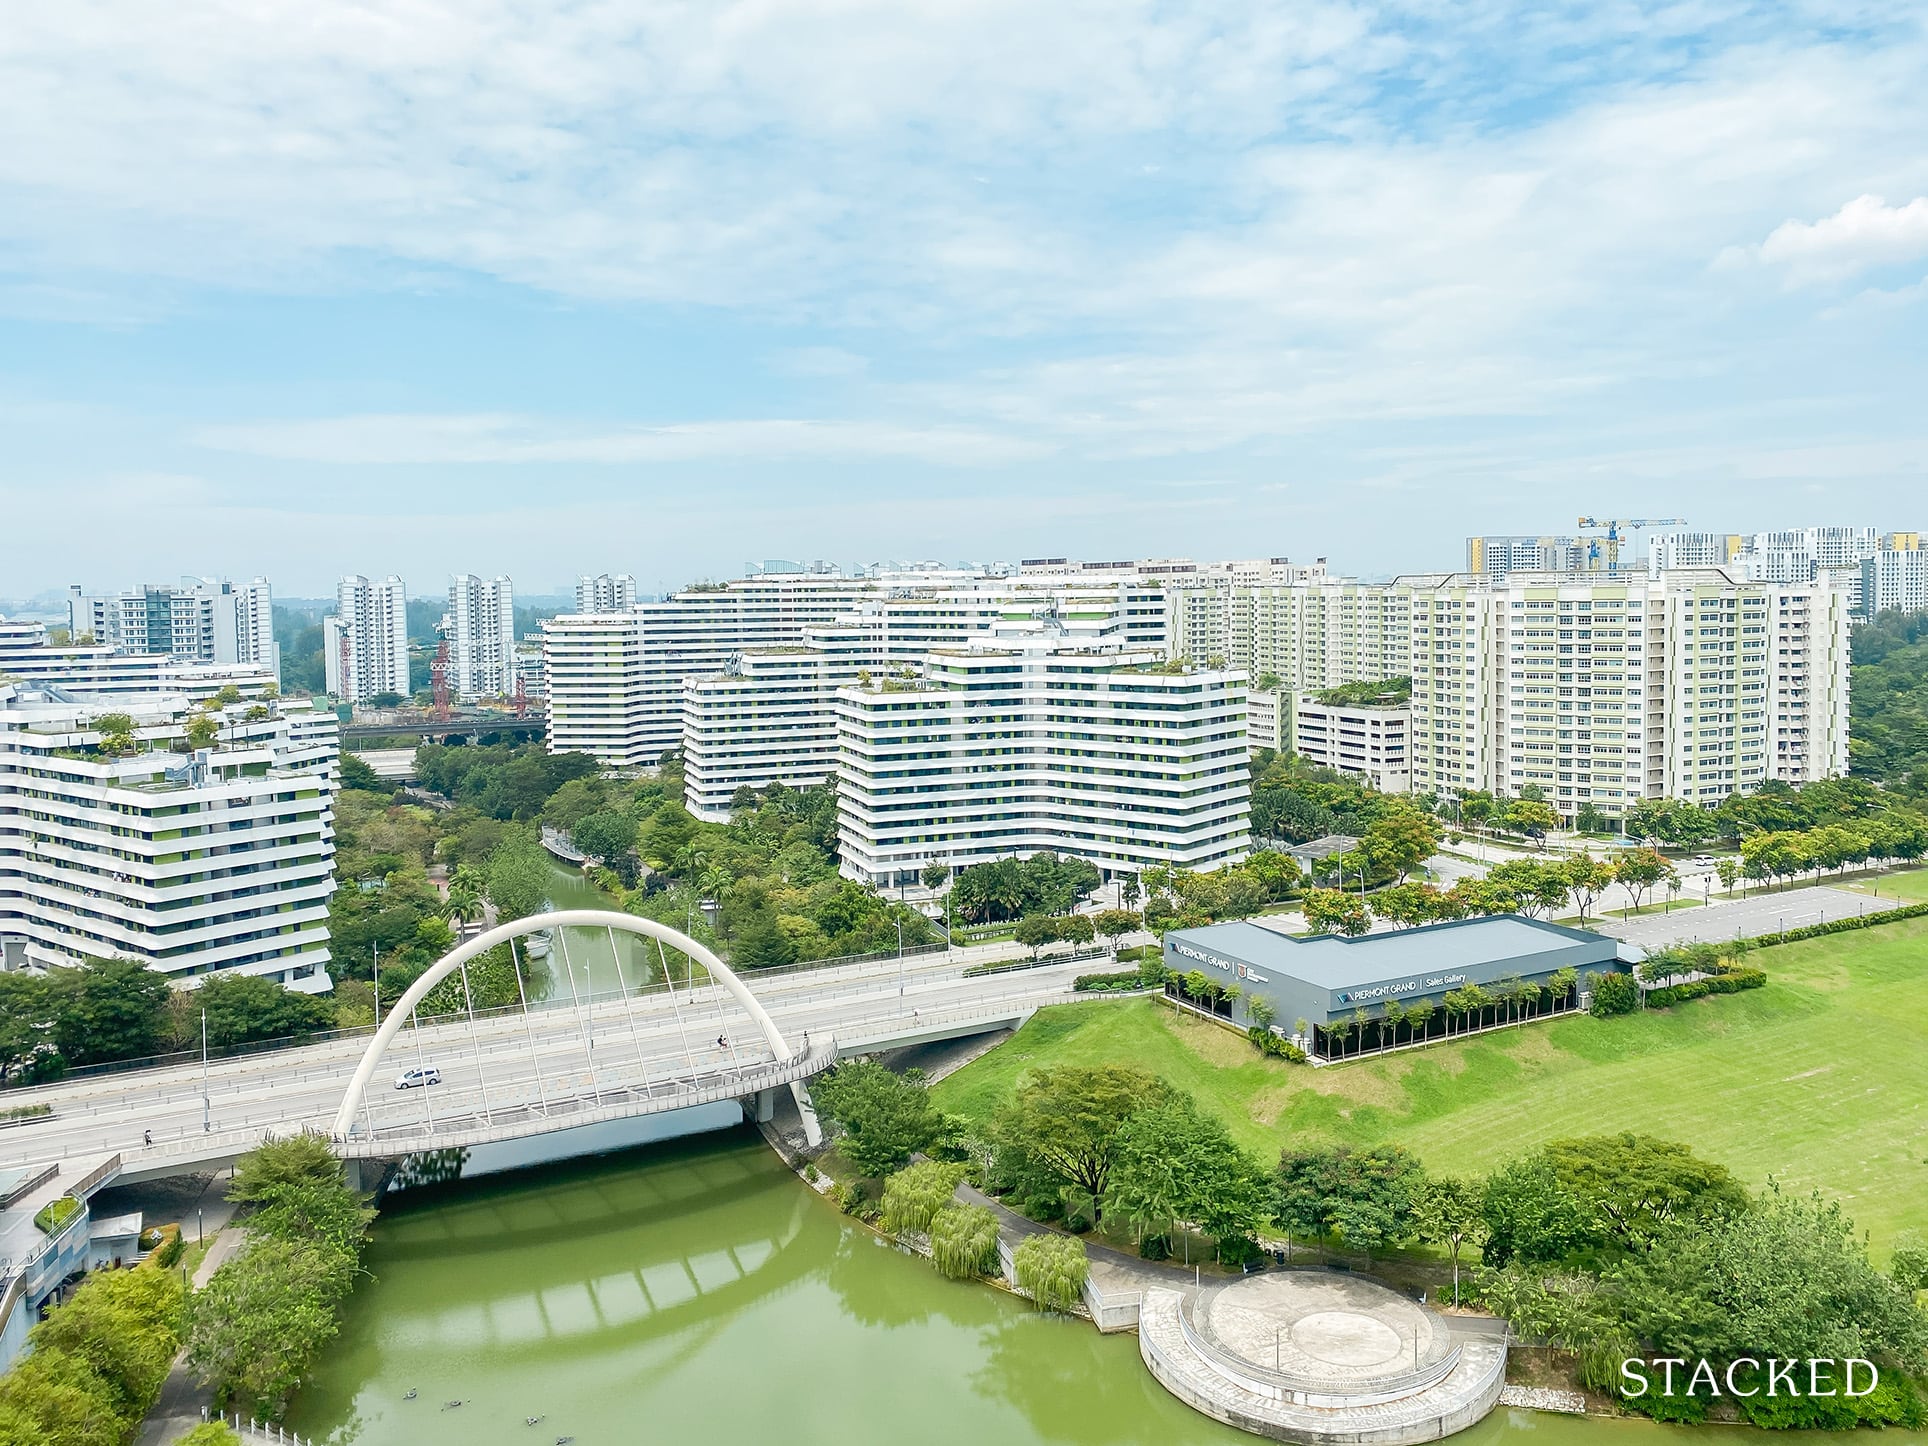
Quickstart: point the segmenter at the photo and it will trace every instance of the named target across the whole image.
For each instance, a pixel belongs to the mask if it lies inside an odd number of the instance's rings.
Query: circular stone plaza
[[[1383,1286],[1352,1275],[1288,1269],[1182,1291],[1154,1288],[1143,1295],[1139,1342],[1145,1364],[1166,1388],[1195,1408],[1226,1423],[1274,1439],[1305,1443],[1405,1443],[1435,1440],[1473,1425],[1493,1409],[1505,1380],[1505,1335],[1488,1335],[1469,1322],[1457,1330],[1447,1319]]]

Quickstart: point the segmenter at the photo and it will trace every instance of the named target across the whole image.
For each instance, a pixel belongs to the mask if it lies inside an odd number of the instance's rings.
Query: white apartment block
[[[1171,647],[1175,656],[1245,670],[1255,681],[1273,675],[1289,690],[1316,690],[1345,683],[1405,676],[1410,662],[1409,600],[1386,585],[1320,577],[1281,584],[1242,585],[1225,580],[1192,581],[1171,586]]]
[[[1050,850],[1078,855],[1109,873],[1166,865],[1208,870],[1238,862],[1249,852],[1249,780],[1244,677],[1235,672],[1173,670],[1158,650],[1068,648],[1061,638],[1043,636],[1006,646],[991,638],[969,648],[933,652],[920,677],[887,676],[837,690],[839,844],[846,876],[880,887],[907,882],[932,861],[961,867],[996,858]]]
[[[444,629],[449,646],[449,684],[456,698],[468,702],[506,696],[514,692],[515,668],[514,594],[512,580],[505,575],[490,579],[464,574],[451,579]]]
[[[605,573],[594,576],[584,575],[577,579],[575,591],[575,613],[586,614],[624,611],[635,606],[637,599],[637,586],[635,577],[626,574],[614,575]]]
[[[1921,548],[1918,534],[1908,534],[1906,546],[1891,546],[1862,561],[1859,616],[1867,620],[1882,612],[1895,610],[1914,611],[1928,609],[1928,551]]]
[[[1011,618],[1033,618],[1043,598],[1069,630],[1115,628],[1122,639],[1164,648],[1167,636],[1165,595],[1158,585],[1088,578],[1007,580],[914,574],[856,579],[809,573],[765,574],[692,590],[618,614],[567,614],[542,624],[549,679],[549,745],[554,751],[586,751],[613,767],[647,766],[683,744],[684,682],[724,673],[738,657],[805,643],[812,628],[855,626],[873,635],[877,660],[915,661],[932,647],[957,643]]]
[[[359,574],[343,577],[338,586],[336,614],[323,619],[325,684],[330,695],[361,704],[382,693],[410,694],[405,582],[394,574],[377,582]]]
[[[1708,804],[1776,777],[1798,784],[1846,772],[1847,599],[1825,582],[1777,585],[1737,579],[1721,569],[1680,569],[1653,578],[1523,574],[1502,578],[1459,575],[1395,580],[1412,597],[1412,787],[1440,794],[1481,788],[1514,796],[1531,783],[1565,816],[1587,803],[1612,816],[1640,798],[1673,797]]]
[[[1255,754],[1261,750],[1281,752],[1291,749],[1292,696],[1279,687],[1262,688],[1256,679],[1250,684],[1247,701],[1248,748]]]
[[[1516,572],[1584,571],[1589,565],[1590,539],[1572,535],[1488,535],[1467,538],[1466,572],[1477,574],[1504,575]]]
[[[1686,567],[1726,566],[1746,547],[1747,540],[1743,535],[1703,532],[1658,533],[1648,540],[1648,569],[1650,574]]]
[[[86,596],[77,584],[69,589],[70,633],[130,654],[155,654],[186,662],[262,664],[278,674],[279,656],[273,628],[272,589],[263,577],[238,585],[224,580],[188,578],[177,588],[149,585],[116,594]]]
[[[164,692],[181,694],[196,702],[212,696],[228,685],[234,687],[251,699],[279,683],[275,670],[266,663],[187,663],[159,654],[133,654],[104,643],[81,644],[53,642],[43,622],[0,618],[0,683],[9,679],[34,683],[92,696],[120,697]]]
[[[1303,693],[1295,700],[1291,722],[1291,750],[1308,763],[1363,777],[1382,794],[1411,792],[1411,709],[1401,706],[1378,706],[1323,703],[1317,695]]]
[[[0,684],[0,959],[6,968],[70,965],[91,957],[132,957],[186,985],[215,970],[262,975],[306,993],[329,989],[328,902],[334,888],[332,806],[337,766],[335,719],[298,703],[240,704],[219,711],[219,736],[211,748],[185,752],[189,701],[180,696],[80,700],[59,690],[28,684]],[[104,752],[100,718],[113,712],[128,715],[134,751],[123,757]]]

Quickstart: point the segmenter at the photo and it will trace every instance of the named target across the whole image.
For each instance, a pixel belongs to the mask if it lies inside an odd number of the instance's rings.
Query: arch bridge
[[[812,1144],[822,1139],[804,1082],[836,1061],[837,1044],[828,1034],[791,1044],[744,982],[705,945],[657,921],[612,911],[561,909],[499,925],[460,944],[411,984],[385,1017],[360,1058],[332,1124],[332,1141],[345,1159],[367,1159],[478,1145],[725,1101],[741,1101],[767,1119],[776,1090],[790,1089]],[[516,984],[516,1003],[504,1009],[476,1010],[469,965],[505,945]],[[622,979],[618,933],[652,940],[661,970],[657,982],[639,987]],[[611,987],[595,990],[591,959],[570,956],[569,930],[603,931],[609,940]],[[418,1009],[432,991],[449,979],[460,979],[462,1009],[437,1016],[432,1045],[425,1042]],[[526,944],[535,935],[552,935],[547,964],[532,960]],[[691,962],[680,984],[665,945]],[[431,1071],[437,1083],[416,1083]]]

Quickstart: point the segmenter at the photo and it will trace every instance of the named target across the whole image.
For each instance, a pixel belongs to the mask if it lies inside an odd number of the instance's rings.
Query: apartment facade
[[[841,688],[836,695],[838,805],[843,873],[878,888],[907,882],[932,861],[956,867],[1048,849],[1077,855],[1111,874],[1165,865],[1208,870],[1239,862],[1249,851],[1249,775],[1242,673],[1177,669],[1156,650],[1066,647],[1061,639],[1040,636],[1036,641],[933,652],[918,677],[888,677]]]
[[[1411,792],[1411,710],[1403,706],[1379,706],[1323,703],[1317,694],[1301,694],[1295,699],[1291,714],[1291,749],[1305,762],[1366,778],[1372,787],[1385,794]]]
[[[637,605],[638,594],[636,580],[632,575],[603,573],[595,576],[583,575],[578,577],[575,589],[575,612],[581,614],[624,611]]]
[[[178,695],[83,700],[33,684],[0,684],[0,958],[6,968],[41,968],[109,956],[136,958],[184,985],[220,970],[264,976],[304,993],[329,989],[328,902],[334,888],[332,802],[338,771],[335,719],[301,704],[238,705],[218,711],[219,735],[213,747],[186,752],[189,700]],[[100,719],[117,712],[133,724],[128,734],[104,734]]]
[[[455,696],[463,702],[509,696],[515,688],[515,635],[513,582],[507,575],[488,579],[466,574],[451,579],[444,630],[449,646],[449,684]]]
[[[279,656],[273,628],[272,589],[265,577],[239,584],[223,580],[189,578],[177,587],[149,585],[114,594],[86,595],[78,585],[69,588],[70,633],[128,654],[157,655],[185,662],[262,664],[278,674]]]
[[[1798,784],[1846,772],[1847,598],[1825,582],[1770,585],[1709,568],[1673,570],[1655,577],[1554,574],[1480,578],[1458,575],[1398,579],[1413,602],[1412,787],[1425,792],[1488,790],[1514,796],[1531,783],[1565,816],[1587,804],[1615,816],[1641,798],[1672,797],[1708,804],[1775,778]]]
[[[1858,615],[1865,620],[1885,611],[1899,610],[1914,611],[1928,609],[1928,551],[1921,547],[1919,534],[1890,534],[1890,541],[1901,544],[1889,546],[1862,561]]]
[[[185,662],[160,654],[132,654],[106,643],[55,643],[43,622],[0,618],[0,682],[12,679],[94,696],[123,697],[165,692],[182,694],[192,701],[201,701],[232,685],[253,699],[279,683],[275,669],[266,663],[215,663]]]
[[[325,685],[330,695],[360,704],[382,693],[410,695],[406,591],[402,578],[394,575],[375,581],[359,574],[343,577],[338,586],[336,613],[323,619]]]

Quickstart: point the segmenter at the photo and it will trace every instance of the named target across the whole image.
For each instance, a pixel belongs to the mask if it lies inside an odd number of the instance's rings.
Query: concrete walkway
[[[172,1367],[156,1403],[143,1424],[135,1446],[169,1446],[197,1426],[213,1408],[211,1393],[195,1379],[185,1364],[186,1354],[184,1350]],[[202,1289],[220,1266],[239,1252],[247,1242],[244,1231],[231,1227],[235,1207],[226,1200],[223,1189],[211,1189],[212,1199],[202,1204],[202,1219],[205,1230],[217,1231],[191,1279],[193,1290]],[[211,1184],[218,1186],[224,1183],[218,1175]],[[194,1222],[190,1216],[188,1223],[190,1233]],[[215,1223],[217,1207],[219,1211],[219,1224]]]

